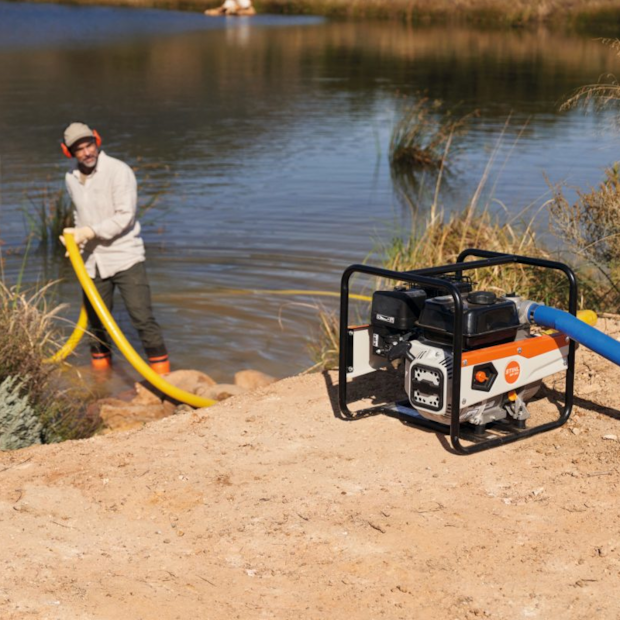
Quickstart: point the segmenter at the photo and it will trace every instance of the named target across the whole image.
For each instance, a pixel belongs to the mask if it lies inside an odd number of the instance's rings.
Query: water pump
[[[455,451],[469,453],[521,439],[566,423],[572,409],[575,341],[579,341],[583,331],[591,328],[570,315],[576,315],[577,283],[571,268],[561,263],[470,248],[463,252],[454,264],[405,272],[397,272],[360,265],[350,266],[343,275],[341,289],[341,311],[339,401],[342,416],[352,417],[379,411],[405,418],[408,423],[449,433]],[[521,263],[535,268],[559,270],[566,275],[568,286],[568,313],[544,307],[538,302],[522,298],[517,292],[503,295],[487,290],[477,290],[470,275],[478,269]],[[394,369],[399,369],[402,376],[402,399],[353,412],[349,408],[347,385],[363,375],[380,372],[379,377],[394,375]],[[557,420],[529,428],[526,422],[531,416],[527,405],[538,391],[544,378],[557,373],[565,373],[564,404]],[[369,322],[360,326],[349,325],[349,280],[355,272],[379,277],[381,282],[395,281],[396,286],[383,286],[373,293]],[[543,330],[540,326],[553,326],[542,308],[564,315],[580,324],[570,331]],[[473,441],[468,447],[461,443],[462,433]]]

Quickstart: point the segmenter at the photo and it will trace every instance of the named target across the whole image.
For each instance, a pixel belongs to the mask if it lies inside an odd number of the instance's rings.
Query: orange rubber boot
[[[110,370],[112,367],[112,362],[111,353],[109,352],[100,353],[92,352],[91,355],[91,365],[93,370],[100,371]]]
[[[152,370],[154,370],[157,374],[162,375],[170,373],[171,370],[168,355],[166,355],[148,358],[149,364]]]

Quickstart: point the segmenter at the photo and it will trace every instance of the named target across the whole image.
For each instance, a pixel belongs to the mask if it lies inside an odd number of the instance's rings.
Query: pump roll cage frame
[[[350,418],[371,413],[386,413],[404,419],[410,425],[446,435],[448,426],[419,416],[401,414],[385,405],[379,405],[354,412],[349,410],[347,396],[347,373],[349,362],[347,358],[349,331],[349,283],[352,275],[358,273],[445,290],[452,298],[454,303],[452,403],[449,431],[452,448],[457,453],[466,455],[514,442],[560,427],[569,419],[573,408],[575,357],[575,342],[570,339],[565,382],[564,407],[557,419],[534,427],[487,439],[466,446],[461,443],[460,403],[461,399],[461,370],[463,350],[463,300],[459,288],[448,280],[437,276],[454,274],[456,280],[461,280],[464,272],[505,264],[519,264],[561,271],[566,275],[569,287],[569,313],[576,317],[577,309],[577,281],[574,272],[564,263],[511,254],[507,254],[472,248],[462,251],[454,264],[401,272],[361,265],[352,265],[345,270],[341,279],[339,375],[339,408],[344,417]],[[465,262],[470,256],[479,259]]]

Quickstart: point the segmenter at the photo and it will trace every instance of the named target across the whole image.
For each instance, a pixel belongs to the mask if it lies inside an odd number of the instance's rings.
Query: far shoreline
[[[617,32],[620,28],[620,0],[559,0],[555,2],[546,2],[542,0],[466,0],[455,7],[454,0],[254,0],[253,4],[258,14],[322,16],[336,19],[395,20],[417,25],[460,24],[496,28],[530,27],[540,25],[587,31]],[[109,6],[202,12],[220,5],[222,0],[26,0],[33,3],[50,1],[60,4],[87,6]],[[209,19],[224,19],[217,16]]]

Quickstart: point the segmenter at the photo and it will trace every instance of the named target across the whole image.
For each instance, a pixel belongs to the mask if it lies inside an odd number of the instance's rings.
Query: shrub
[[[40,425],[40,441],[48,443],[91,435],[95,429],[93,422],[84,416],[85,401],[82,395],[74,394],[63,387],[58,365],[49,361],[50,356],[59,346],[59,330],[54,320],[61,308],[48,309],[46,299],[50,286],[46,286],[33,293],[23,293],[16,287],[9,287],[0,282],[0,385],[4,388],[3,413],[6,428],[13,428],[17,434],[13,440],[3,436],[3,443],[7,445],[18,444],[22,446],[27,436],[36,444],[35,433],[25,433],[26,429],[34,428],[28,420],[33,413]],[[26,417],[23,428],[14,423],[21,411]],[[14,407],[13,415],[9,412]]]
[[[43,427],[36,413],[30,404],[28,396],[21,394],[21,382],[15,377],[7,377],[0,385],[0,450],[14,450],[42,443]]]
[[[570,250],[582,258],[593,268],[595,273],[590,278],[596,285],[596,301],[597,309],[605,311],[618,312],[620,308],[620,288],[618,284],[620,280],[620,172],[617,163],[606,171],[606,179],[596,188],[591,188],[588,193],[576,188],[577,200],[571,203],[565,196],[561,187],[554,188],[554,197],[550,206],[551,222],[554,233],[563,240]]]

